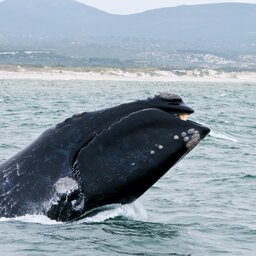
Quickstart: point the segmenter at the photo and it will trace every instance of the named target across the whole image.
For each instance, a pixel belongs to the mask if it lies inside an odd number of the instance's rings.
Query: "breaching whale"
[[[173,166],[189,152],[210,132],[209,128],[186,119],[186,116],[195,111],[186,105],[180,96],[173,94],[161,94],[151,98],[141,100],[94,112],[85,112],[74,116],[47,130],[31,144],[8,160],[4,161],[0,166],[0,217],[13,217],[28,214],[44,214],[52,219],[60,221],[68,221],[83,217],[89,211],[98,207],[116,203],[123,204],[131,203],[143,194]]]

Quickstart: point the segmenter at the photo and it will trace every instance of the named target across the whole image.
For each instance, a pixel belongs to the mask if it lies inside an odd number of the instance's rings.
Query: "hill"
[[[256,5],[231,3],[173,7],[154,10],[132,15],[113,15],[71,0],[6,0],[0,3],[0,63],[17,63],[24,62],[28,64],[26,52],[36,51],[38,53],[33,60],[31,52],[29,58],[32,64],[47,64],[51,58],[53,66],[62,63],[70,65],[97,65],[152,66],[171,67],[209,66],[241,68],[241,63],[247,63],[245,67],[250,68],[255,64],[256,47]],[[6,52],[13,52],[9,56]],[[42,50],[44,55],[39,56]]]

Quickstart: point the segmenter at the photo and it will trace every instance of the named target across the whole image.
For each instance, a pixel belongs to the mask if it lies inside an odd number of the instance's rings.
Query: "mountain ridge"
[[[73,0],[6,0],[0,3],[0,51],[7,51],[44,50],[54,52],[55,56],[59,54],[71,58],[79,58],[92,59],[98,58],[102,60],[111,59],[115,61],[150,63],[155,65],[172,66],[171,62],[179,56],[185,56],[193,65],[194,57],[187,57],[192,53],[197,56],[201,54],[211,54],[223,58],[237,58],[241,55],[256,54],[256,4],[230,3],[191,5],[154,9],[137,14],[123,15],[110,14],[93,7],[88,6]]]
[[[228,3],[217,4],[187,5],[157,9],[136,14],[126,15],[120,15],[110,14],[84,4],[71,0],[6,0],[0,3],[0,20],[1,24],[7,24],[0,27],[0,33],[8,36],[8,32],[14,34],[22,34],[31,33],[36,35],[44,29],[44,35],[56,34],[59,30],[66,33],[66,37],[79,34],[77,33],[93,36],[109,35],[112,36],[123,36],[123,32],[127,32],[127,34],[136,37],[145,37],[160,38],[169,40],[168,34],[164,33],[168,27],[171,29],[178,28],[174,32],[181,33],[182,31],[191,37],[194,33],[193,29],[208,29],[202,25],[207,24],[211,29],[215,26],[223,25],[223,27],[218,27],[219,30],[225,30],[225,25],[229,24],[229,27],[235,26],[244,30],[246,26],[256,30],[256,5],[252,4]],[[71,28],[81,25],[76,34]],[[246,25],[242,27],[243,23],[240,23],[247,19]],[[85,26],[90,23],[90,27]],[[153,25],[154,31],[151,30]],[[107,29],[107,33],[103,32]]]

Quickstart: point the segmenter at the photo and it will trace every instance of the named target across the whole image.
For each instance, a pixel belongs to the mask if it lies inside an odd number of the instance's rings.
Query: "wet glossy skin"
[[[192,109],[185,105],[179,96],[171,94],[163,94],[150,99],[124,104],[116,107],[99,111],[79,114],[48,130],[44,133],[33,143],[10,159],[0,165],[0,216],[8,217],[34,213],[43,213],[53,219],[67,221],[80,217],[91,209],[108,204],[119,203],[125,204],[134,201],[146,191],[176,163],[197,145],[209,132],[208,128],[190,121],[180,120],[179,115],[194,113]]]

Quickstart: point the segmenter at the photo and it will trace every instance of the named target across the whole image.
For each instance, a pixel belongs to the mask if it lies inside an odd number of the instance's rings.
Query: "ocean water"
[[[173,168],[134,204],[122,206],[118,205],[110,209],[100,212],[96,216],[72,223],[58,223],[43,216],[24,216],[11,219],[0,218],[0,256],[15,255],[19,256],[60,255],[85,256],[104,255],[251,255],[256,255],[256,114],[256,83],[200,83],[120,82],[56,81],[2,80],[0,84],[0,162],[10,157],[32,141],[42,132],[49,127],[76,113],[114,106],[118,104],[148,97],[163,91],[170,91],[180,94],[186,103],[196,110],[190,119],[209,125],[212,130],[209,136],[178,164]]]

